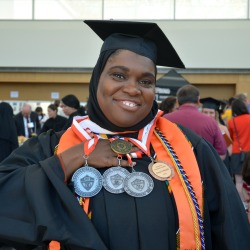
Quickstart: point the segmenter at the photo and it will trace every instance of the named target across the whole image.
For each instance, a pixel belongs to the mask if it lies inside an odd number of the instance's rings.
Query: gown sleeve
[[[1,202],[0,209],[0,242],[10,245],[19,249],[31,249],[35,246],[46,245],[52,240],[59,241],[68,246],[73,245],[79,246],[79,249],[94,249],[107,250],[87,216],[83,212],[71,190],[64,182],[64,175],[58,158],[54,153],[54,148],[58,144],[59,138],[58,134],[49,131],[37,137],[32,138],[26,141],[21,147],[17,149],[4,161],[0,165],[0,198]]]

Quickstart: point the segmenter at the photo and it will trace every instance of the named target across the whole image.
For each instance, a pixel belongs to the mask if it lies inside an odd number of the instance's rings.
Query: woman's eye
[[[144,86],[146,87],[150,87],[155,84],[154,83],[154,82],[150,80],[141,80],[139,83]]]
[[[113,76],[112,77],[116,79],[123,80],[121,79],[125,79],[125,76],[123,74],[115,73],[111,75]]]

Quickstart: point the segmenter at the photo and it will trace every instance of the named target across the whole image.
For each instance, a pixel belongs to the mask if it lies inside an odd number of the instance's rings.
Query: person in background
[[[1,102],[0,105],[0,162],[2,161],[10,155],[12,151],[18,147],[18,140],[16,128],[15,123],[13,116],[13,109],[10,104],[5,102]]]
[[[235,184],[239,194],[244,203],[244,199],[242,191],[243,180],[242,177],[242,165],[240,161],[239,154],[246,151],[250,150],[250,115],[248,111],[247,107],[245,103],[239,99],[235,99],[232,103],[232,110],[233,118],[230,119],[228,123],[228,128],[233,142],[232,147],[231,166],[232,172],[235,178]],[[239,161],[236,160],[239,159]]]
[[[61,100],[57,99],[56,100],[55,99],[53,103],[56,107],[57,105],[57,109],[60,105],[60,101]]]
[[[238,99],[244,102],[248,109],[249,114],[250,112],[250,103],[248,99],[247,93],[241,93],[236,95],[235,94],[235,99]]]
[[[248,152],[247,152],[243,163],[243,167],[242,174],[243,184],[242,188],[243,194],[244,204],[248,218],[250,224],[250,151]]]
[[[27,103],[25,103],[22,108],[21,112],[14,116],[14,118],[17,130],[17,135],[20,136],[27,138],[31,138],[31,137],[36,135],[39,133],[41,126],[38,117],[37,113],[33,111],[31,105]]]
[[[224,114],[228,106],[228,101],[225,99],[220,99],[222,100],[218,100],[220,101],[220,105],[218,110],[217,110],[218,112],[217,121],[221,124],[225,126],[227,126],[227,125],[223,119],[222,116],[223,112]]]
[[[67,118],[64,117],[57,114],[58,109],[56,105],[52,104],[50,104],[47,109],[48,114],[49,118],[44,124],[44,125],[41,130],[40,133],[48,131],[49,129],[53,129],[54,131],[58,132],[62,130],[64,126],[67,121]]]
[[[243,194],[244,204],[248,218],[249,224],[250,222],[250,184],[249,180],[248,182],[243,180],[242,192]]]
[[[42,107],[36,107],[35,112],[37,113],[38,117],[41,127],[42,128],[45,122],[48,118],[48,117],[47,115],[43,113],[43,111]]]
[[[53,103],[57,108],[57,114],[64,117],[68,118],[67,114],[66,116],[65,114],[60,106],[61,100],[57,99],[56,100],[55,99]]]
[[[0,165],[0,241],[11,243],[22,249],[31,249],[38,245],[46,249],[51,248],[51,244],[56,241],[58,249],[84,250],[88,249],[103,250],[171,250],[178,249],[225,250],[248,250],[250,230],[246,214],[234,185],[214,148],[202,138],[185,127],[179,127],[162,117],[163,112],[159,110],[155,97],[155,90],[157,71],[156,65],[172,67],[185,67],[165,35],[156,23],[103,20],[84,21],[104,40],[99,57],[93,71],[89,86],[88,116],[75,117],[71,126],[63,133],[56,133],[52,130],[30,139],[11,156],[4,164]]]
[[[186,85],[178,89],[177,94],[177,100],[179,105],[179,109],[177,111],[164,115],[164,117],[171,121],[184,126],[190,129],[205,139],[212,144],[220,156],[223,161],[226,158],[227,148],[225,141],[218,126],[217,122],[213,119],[201,113],[198,109],[200,105],[200,94],[198,88],[192,85]]]
[[[73,119],[73,117],[78,116],[82,116],[86,114],[85,112],[85,108],[81,106],[80,107],[80,102],[78,98],[74,95],[70,94],[65,96],[61,99],[60,106],[62,109],[65,115],[68,116],[68,119],[63,128],[63,130],[65,130],[71,126]]]
[[[230,157],[232,153],[232,140],[228,129],[227,126],[223,125],[221,122],[220,115],[223,109],[224,106],[225,108],[225,104],[224,102],[211,97],[207,97],[205,98],[201,98],[200,101],[202,105],[202,113],[216,120],[222,134],[227,146],[227,154],[225,160],[224,158],[224,162],[230,174],[231,176],[232,174],[230,164]]]
[[[178,108],[177,98],[174,96],[169,96],[161,102],[159,106],[159,109],[165,112],[163,113],[166,114],[177,110]]]
[[[248,108],[248,103],[249,103],[248,99],[247,94],[243,93],[240,93],[236,95],[235,94],[234,99],[236,99],[241,100]]]
[[[227,106],[226,107],[224,111],[221,115],[221,117],[223,120],[225,124],[226,127],[228,123],[228,122],[232,117],[232,111],[231,107],[232,103],[233,102],[235,98],[234,97],[230,97],[228,100]]]

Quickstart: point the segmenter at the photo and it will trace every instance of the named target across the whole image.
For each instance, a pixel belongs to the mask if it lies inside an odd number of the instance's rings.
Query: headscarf
[[[71,94],[64,96],[61,101],[67,106],[72,108],[79,109],[80,107],[80,102],[76,96]]]
[[[9,104],[5,102],[1,102],[0,105],[0,139],[2,139],[11,140],[13,132],[15,132],[16,132],[16,129],[13,117],[13,110],[10,104]],[[15,133],[16,139],[17,141],[17,134]]]
[[[97,91],[100,77],[103,70],[108,59],[116,50],[108,50],[101,52],[96,65],[93,70],[92,76],[90,81],[89,90],[89,97],[87,106],[88,110],[88,114],[91,120],[103,128],[114,132],[132,131],[141,129],[142,128],[147,124],[154,118],[158,111],[158,106],[156,101],[154,101],[151,109],[146,117],[141,121],[140,121],[136,124],[130,127],[120,127],[110,122],[102,112],[97,99]]]

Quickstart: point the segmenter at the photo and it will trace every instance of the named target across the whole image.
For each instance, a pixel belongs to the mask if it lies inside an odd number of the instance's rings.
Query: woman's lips
[[[134,111],[138,109],[140,105],[136,102],[128,100],[116,100],[116,101],[122,109],[128,110],[130,111]]]
[[[134,102],[128,101],[122,101],[123,105],[130,107],[134,107],[138,105]]]

